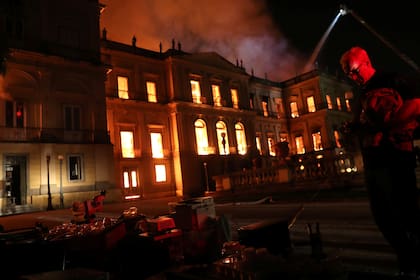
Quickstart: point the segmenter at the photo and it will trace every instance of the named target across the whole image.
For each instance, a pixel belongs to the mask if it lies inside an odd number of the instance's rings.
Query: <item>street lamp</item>
[[[207,162],[204,162],[203,165],[204,165],[205,179],[206,188],[206,192],[209,193],[209,186],[208,177]]]
[[[58,159],[60,164],[60,208],[64,208],[64,199],[63,192],[62,175],[62,171],[63,159],[64,159],[63,155],[58,155]]]
[[[47,210],[53,210],[52,201],[51,193],[50,188],[50,178],[49,171],[50,159],[51,159],[50,155],[48,155],[46,156],[47,164],[47,181],[48,199],[48,203]]]

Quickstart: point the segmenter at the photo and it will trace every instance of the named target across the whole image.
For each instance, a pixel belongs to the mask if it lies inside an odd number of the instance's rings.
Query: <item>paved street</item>
[[[376,228],[368,213],[368,204],[365,198],[357,196],[357,198],[352,200],[339,198],[335,199],[320,197],[318,201],[311,201],[305,204],[305,211],[298,217],[294,226],[290,228],[290,235],[296,252],[310,254],[311,248],[307,225],[311,223],[319,222],[323,248],[328,260],[339,260],[347,270],[366,273],[371,272],[380,273],[384,275],[391,275],[396,273],[396,260],[390,249]],[[218,215],[225,215],[229,218],[232,228],[233,238],[239,227],[275,216],[288,215],[297,209],[301,203],[298,199],[288,198],[289,202],[271,197],[262,198],[257,196],[251,198],[236,196],[234,200],[216,198],[216,211]],[[29,213],[10,215],[0,217],[0,223],[6,231],[34,226],[37,221],[49,227],[70,222],[73,216],[70,209],[56,209],[51,211],[40,211]],[[152,217],[169,213],[169,204],[181,200],[175,197],[166,197],[168,198],[138,200],[129,202],[105,204],[102,212],[97,213],[97,217],[119,217],[123,211],[131,207],[137,207],[139,213]]]

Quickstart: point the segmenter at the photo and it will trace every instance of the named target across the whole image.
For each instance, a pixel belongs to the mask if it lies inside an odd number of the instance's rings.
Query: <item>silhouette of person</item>
[[[415,91],[411,80],[401,74],[389,72],[381,72],[373,67],[367,51],[355,45],[341,56],[340,63],[345,74],[359,86],[360,91],[356,103],[356,108],[353,121],[344,125],[344,131],[348,133],[355,133],[359,138],[363,159],[365,179],[369,197],[372,214],[379,229],[396,253],[400,272],[399,276],[403,279],[414,279],[413,277],[420,276],[420,214],[415,170],[417,162],[413,144],[413,132],[418,126],[417,118],[420,114],[420,98],[415,96]]]

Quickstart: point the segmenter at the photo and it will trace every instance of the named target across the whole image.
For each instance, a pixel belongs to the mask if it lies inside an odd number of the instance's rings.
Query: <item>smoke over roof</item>
[[[173,39],[182,46],[182,50],[189,52],[216,52],[231,62],[242,61],[248,73],[252,73],[258,77],[266,77],[274,81],[282,81],[294,76],[305,62],[302,55],[291,47],[286,39],[274,25],[264,1],[255,0],[114,0],[104,0],[100,2],[107,7],[101,15],[101,29],[107,29],[107,39],[123,43],[130,44],[134,35],[137,40],[136,46],[158,51],[161,42],[163,50],[171,48]]]

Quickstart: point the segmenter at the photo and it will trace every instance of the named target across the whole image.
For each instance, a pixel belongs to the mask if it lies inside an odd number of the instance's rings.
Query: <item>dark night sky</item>
[[[414,71],[412,67],[401,59],[398,55],[407,55],[416,65],[420,65],[420,31],[419,0],[378,1],[368,0],[347,0],[339,1],[327,0],[309,1],[287,0],[132,0],[101,0],[107,7],[101,17],[101,28],[107,28],[108,39],[130,44],[132,36],[136,35],[138,47],[157,51],[161,42],[164,50],[170,48],[172,39],[182,44],[182,50],[189,52],[216,52],[232,63],[242,60],[248,73],[254,72],[256,76],[264,77],[266,73],[268,78],[275,81],[282,81],[301,73],[301,69],[308,61],[314,49],[339,12],[340,4],[344,4],[366,22],[370,27],[398,50],[397,54],[381,41],[350,14],[340,17],[330,33],[318,56],[318,66],[324,68],[326,64],[331,72],[340,71],[339,60],[342,53],[352,46],[357,45],[366,48],[372,59],[372,63],[378,68],[395,69],[399,71]]]
[[[344,4],[347,8],[351,10],[378,34],[395,48],[397,53],[384,43],[354,16],[349,14],[340,17],[329,34],[319,54],[318,59],[319,66],[327,65],[331,71],[340,70],[339,59],[342,53],[352,46],[357,45],[365,48],[371,56],[372,62],[377,68],[395,69],[399,71],[414,72],[413,68],[399,56],[406,56],[419,67],[420,63],[420,30],[419,1],[400,0],[396,1],[333,1],[329,0],[315,1],[308,1],[307,5],[299,1],[287,1],[267,0],[267,5],[275,20],[276,24],[281,31],[289,40],[292,45],[308,56],[310,56],[318,43],[338,13],[340,4]]]

